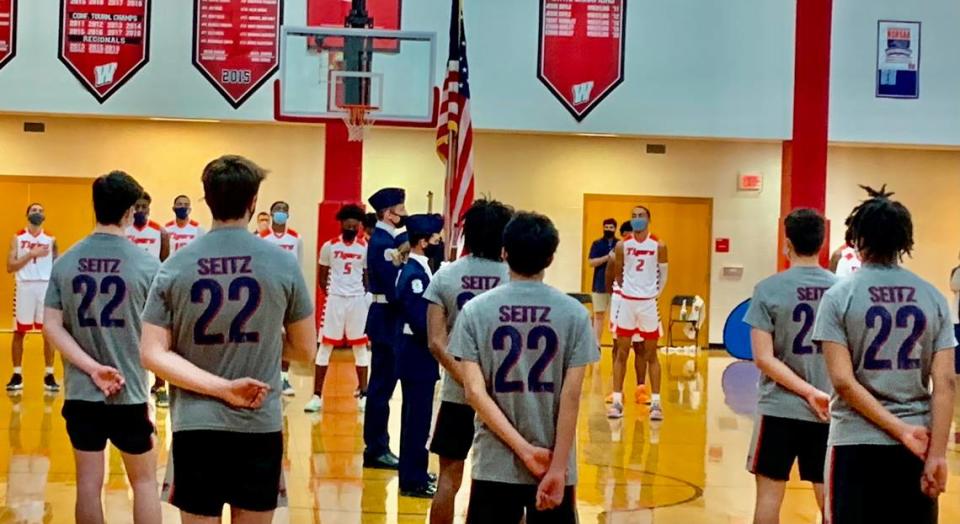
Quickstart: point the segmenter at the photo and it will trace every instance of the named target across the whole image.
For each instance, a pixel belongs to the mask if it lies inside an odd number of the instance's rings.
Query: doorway
[[[26,207],[34,202],[41,203],[45,209],[46,219],[43,229],[56,238],[59,252],[63,253],[75,243],[91,232],[95,222],[92,201],[92,178],[0,176],[0,194],[4,195],[6,206],[0,207],[0,238],[4,239],[4,255],[8,255],[11,237],[26,226]],[[14,319],[13,312],[15,275],[7,274],[0,281],[0,331],[12,331]]]
[[[668,248],[669,262],[668,283],[659,302],[660,314],[665,332],[670,315],[670,301],[674,295],[700,295],[709,306],[710,300],[710,283],[713,200],[709,198],[592,194],[584,194],[582,264],[581,288],[585,294],[591,291],[593,270],[587,262],[590,246],[601,235],[603,220],[613,217],[619,224],[629,219],[633,208],[639,204],[648,207],[651,213],[651,232],[664,242]],[[607,345],[612,343],[609,331],[602,332],[602,343]],[[709,329],[709,315],[701,330],[701,341]],[[660,343],[666,343],[666,332]]]

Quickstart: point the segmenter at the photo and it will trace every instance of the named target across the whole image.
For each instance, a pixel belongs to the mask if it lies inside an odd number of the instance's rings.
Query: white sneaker
[[[304,407],[304,412],[309,413],[315,413],[321,411],[323,406],[323,402],[321,398],[317,395],[313,395],[312,397]]]
[[[623,412],[624,408],[622,402],[613,402],[607,411],[607,418],[614,419],[619,419],[623,417]]]
[[[291,384],[288,379],[282,379],[282,395],[287,396],[295,396],[295,389]]]
[[[358,397],[357,402],[358,400],[358,411],[362,413],[365,412],[367,400],[366,394]]]
[[[663,421],[664,417],[661,407],[659,403],[651,404],[650,415],[650,420],[655,421]]]

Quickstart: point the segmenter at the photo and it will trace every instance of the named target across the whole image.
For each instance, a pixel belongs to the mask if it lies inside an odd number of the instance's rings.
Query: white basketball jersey
[[[327,295],[333,295],[351,297],[364,295],[363,274],[366,263],[367,242],[361,238],[357,238],[353,243],[346,243],[340,236],[322,245],[319,264],[330,268],[327,291]]]
[[[167,223],[164,227],[170,238],[170,254],[175,253],[205,233],[204,229],[195,220],[190,220],[182,227],[178,226],[175,220]]]
[[[27,230],[22,230],[17,233],[17,257],[19,258],[28,254],[31,249],[41,246],[45,246],[49,247],[49,251],[46,256],[37,258],[29,262],[20,269],[16,274],[16,280],[19,282],[38,281],[49,281],[51,274],[53,263],[53,249],[54,237],[42,230],[36,237]]]
[[[848,276],[856,271],[862,266],[862,262],[856,249],[849,246],[844,246],[840,253],[840,258],[837,265],[836,274],[839,277],[843,277]]]
[[[289,252],[300,261],[301,253],[301,239],[299,234],[293,229],[287,228],[283,234],[277,234],[271,229],[260,234],[261,238]]]
[[[659,244],[655,236],[649,235],[645,240],[639,241],[634,238],[624,241],[624,255],[623,282],[621,288],[622,296],[629,299],[652,299],[657,297],[659,277]]]
[[[162,229],[160,225],[153,221],[149,221],[142,229],[132,225],[126,229],[126,235],[129,240],[145,251],[159,260],[161,252],[161,236]]]

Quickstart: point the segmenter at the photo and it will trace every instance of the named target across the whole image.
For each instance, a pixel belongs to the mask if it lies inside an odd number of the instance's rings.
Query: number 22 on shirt
[[[544,325],[535,326],[529,332],[525,340],[520,331],[512,325],[502,325],[493,332],[492,345],[498,360],[502,352],[506,352],[496,372],[493,389],[496,393],[555,392],[555,383],[543,381],[543,374],[555,358],[558,348],[558,338],[556,333],[551,327]],[[531,351],[541,351],[540,356],[530,369],[527,378],[512,377],[514,369],[522,356],[524,349]]]
[[[207,302],[207,306],[203,313],[197,318],[194,328],[194,343],[198,345],[216,345],[223,344],[225,340],[224,333],[208,333],[210,325],[219,314],[224,302],[224,288],[216,279],[202,278],[194,282],[190,292],[191,302],[195,304],[202,304]],[[259,283],[256,279],[249,277],[238,277],[230,282],[227,291],[227,299],[232,302],[241,302],[243,291],[246,290],[246,299],[240,309],[230,323],[227,341],[234,344],[251,343],[257,343],[260,339],[259,332],[244,332],[245,325],[257,310],[261,300],[261,288]]]

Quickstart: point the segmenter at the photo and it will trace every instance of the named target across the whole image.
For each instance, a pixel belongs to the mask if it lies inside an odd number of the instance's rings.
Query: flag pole
[[[447,170],[445,188],[446,209],[449,210],[448,216],[444,217],[446,221],[445,227],[446,239],[448,246],[448,260],[455,260],[458,253],[458,247],[455,243],[456,221],[460,218],[453,215],[455,203],[451,194],[451,190],[457,174],[459,163],[459,157],[458,128],[448,124],[448,141]],[[463,108],[459,98],[459,85],[449,87],[450,91],[456,92],[457,96],[456,102],[458,107],[458,115]],[[457,46],[462,38],[460,31],[463,25],[459,22],[460,12],[459,9],[456,14],[457,18]],[[459,63],[457,67],[459,72]]]

